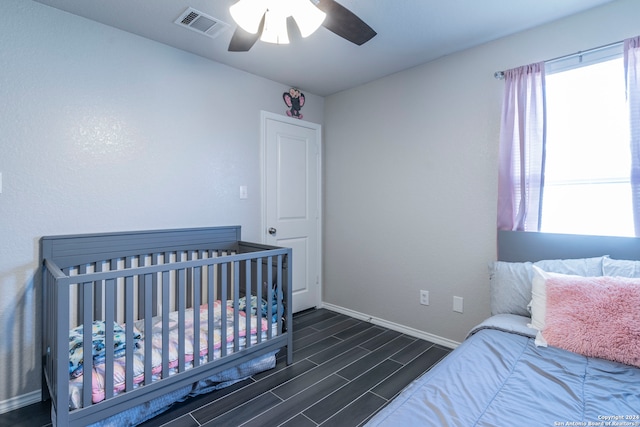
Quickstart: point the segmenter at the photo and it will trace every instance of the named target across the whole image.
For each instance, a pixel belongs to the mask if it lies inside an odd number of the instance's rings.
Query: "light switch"
[[[0,173],[0,193],[2,193],[2,173]]]
[[[241,185],[239,191],[240,200],[241,199],[247,199],[248,197],[248,189],[246,185]]]
[[[463,297],[455,296],[453,298],[453,311],[461,313],[463,313]]]

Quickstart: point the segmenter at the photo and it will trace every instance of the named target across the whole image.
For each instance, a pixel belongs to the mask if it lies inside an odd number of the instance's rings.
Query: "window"
[[[541,232],[622,236],[634,236],[634,231],[630,181],[631,158],[629,138],[628,108],[626,104],[624,68],[621,46],[602,50],[586,57],[577,56],[564,60],[548,63],[546,67],[546,97],[547,119],[545,168],[541,215]]]

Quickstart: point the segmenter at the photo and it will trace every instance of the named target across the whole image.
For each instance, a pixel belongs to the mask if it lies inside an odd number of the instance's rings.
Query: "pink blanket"
[[[152,365],[153,381],[161,378],[162,364],[162,336],[163,320],[160,315],[152,319]],[[179,331],[178,312],[170,312],[168,321],[169,333],[169,346],[168,344],[170,375],[174,374],[179,364],[178,356]],[[143,320],[135,322],[135,327],[141,334],[140,346],[135,349],[133,361],[134,387],[144,382],[144,360],[145,354],[144,337],[145,333]],[[186,369],[193,368],[194,350],[194,322],[193,309],[186,309],[185,314],[185,361]],[[105,399],[105,365],[102,363],[92,367],[92,400],[95,404]],[[204,363],[208,360],[208,309],[205,304],[200,310],[199,353],[200,361]],[[222,340],[221,325],[221,301],[216,301],[214,305],[214,359],[220,358],[221,353]],[[114,395],[124,391],[125,385],[126,362],[124,356],[114,360]],[[76,409],[82,407],[82,388],[83,375],[70,379],[70,409]],[[226,311],[227,327],[226,337],[228,354],[234,352],[234,313],[233,308],[228,306]],[[245,348],[246,338],[246,315],[244,311],[239,311],[239,349]],[[255,316],[251,316],[250,330],[250,336],[252,344],[257,342],[258,320]],[[268,327],[267,319],[260,318],[260,330],[265,340]]]

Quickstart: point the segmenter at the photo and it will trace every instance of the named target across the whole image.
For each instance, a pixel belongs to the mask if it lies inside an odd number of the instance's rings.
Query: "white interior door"
[[[293,274],[293,313],[320,305],[321,268],[320,215],[321,175],[320,125],[269,113],[263,112],[262,116],[263,138],[263,224],[264,240],[267,244],[293,248]]]

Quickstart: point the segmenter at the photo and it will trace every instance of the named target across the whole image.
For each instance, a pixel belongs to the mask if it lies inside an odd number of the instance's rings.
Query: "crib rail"
[[[288,363],[292,362],[292,336],[285,329],[285,325],[291,325],[291,272],[290,268],[291,250],[237,241],[234,246],[225,243],[223,249],[201,248],[152,251],[105,259],[82,257],[83,263],[59,266],[54,257],[43,259],[43,292],[44,300],[43,360],[44,392],[50,395],[58,425],[84,425],[92,423],[250,359],[286,346]],[[80,408],[69,412],[70,372],[75,367],[70,365],[69,332],[82,325],[81,349],[84,355],[81,384]],[[104,365],[104,399],[95,403],[92,393],[95,369],[99,363]],[[104,350],[94,364],[93,322],[104,324]],[[154,367],[153,336],[154,321],[161,329],[161,368]],[[177,361],[171,358],[170,331],[177,321]],[[118,364],[116,360],[124,363],[124,384],[116,386],[114,378]],[[262,305],[258,304],[255,314],[251,309],[252,296],[259,303],[267,301],[263,316]],[[214,335],[216,320],[220,323],[220,338]],[[192,341],[187,340],[188,325],[192,325],[193,334]],[[241,297],[247,302],[244,314],[240,310]],[[142,363],[142,375],[134,369],[137,361]],[[250,334],[255,324],[258,330],[253,341]],[[138,328],[146,332],[137,340]],[[123,328],[124,334],[114,331],[115,326]],[[206,332],[204,336],[199,333],[201,325]],[[263,322],[267,329],[261,333]],[[247,333],[241,341],[242,330]]]

